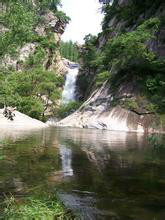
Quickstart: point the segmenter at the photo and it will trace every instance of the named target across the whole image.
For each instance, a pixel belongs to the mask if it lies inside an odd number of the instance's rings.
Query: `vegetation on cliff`
[[[16,106],[19,111],[37,119],[43,119],[43,116],[50,106],[54,106],[57,100],[60,96],[60,89],[64,82],[64,78],[58,74],[54,68],[50,68],[56,60],[56,54],[59,49],[59,43],[55,38],[55,32],[61,34],[63,30],[60,29],[60,25],[66,26],[64,25],[70,20],[63,12],[57,10],[57,6],[60,5],[60,0],[54,0],[27,1],[19,0],[11,1],[9,0],[4,1],[0,0],[0,9],[1,13],[0,18],[0,81],[1,85],[0,92],[0,109],[5,105],[9,105]],[[48,19],[54,19],[52,23]]]
[[[162,15],[164,10],[163,1],[151,1],[145,0],[141,2],[133,0],[125,1],[120,1],[114,0],[112,4],[108,3],[102,6],[102,12],[105,14],[102,26],[103,31],[97,36],[86,36],[82,51],[80,56],[83,64],[81,72],[78,79],[78,86],[83,95],[82,99],[86,99],[91,93],[91,88],[95,89],[102,86],[105,81],[108,81],[110,86],[110,90],[115,95],[115,90],[119,88],[120,85],[130,82],[135,82],[138,92],[138,97],[134,97],[133,99],[126,99],[124,104],[119,99],[115,101],[113,99],[113,104],[122,106],[138,113],[140,108],[144,108],[144,112],[160,114],[163,118],[165,111],[165,101],[164,97],[165,89],[165,63],[164,59],[165,55],[161,52],[161,48],[164,48],[164,42],[162,39],[165,27],[164,19]],[[87,95],[83,93],[84,88],[87,92]]]

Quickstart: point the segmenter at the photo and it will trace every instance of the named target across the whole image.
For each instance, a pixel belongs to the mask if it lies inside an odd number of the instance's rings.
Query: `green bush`
[[[37,17],[34,11],[35,10],[29,10],[28,6],[19,1],[16,2],[10,2],[8,10],[3,13],[0,17],[1,22],[5,27],[9,29],[7,32],[3,33],[0,34],[0,56],[2,56],[6,53],[10,53],[11,54],[16,53],[16,49],[19,45],[21,46],[26,42],[32,42],[34,38],[34,33],[33,29],[37,22]]]
[[[80,107],[82,103],[74,101],[71,101],[71,102],[64,104],[61,105],[59,109],[57,109],[55,115],[60,118],[62,119],[66,117],[74,112]]]
[[[50,9],[51,10],[55,12],[57,11],[57,7],[61,5],[61,1],[59,0],[38,0],[37,2],[37,6],[42,10]]]
[[[138,105],[137,101],[133,99],[127,99],[123,101],[122,104],[123,107],[129,110],[138,111],[139,106]]]
[[[31,68],[42,65],[45,57],[45,52],[43,48],[39,46],[35,49],[35,51],[33,55],[32,53],[26,61],[25,66],[27,69],[30,68]]]
[[[47,34],[49,35],[45,37],[41,37],[37,39],[37,40],[42,48],[48,48],[52,50],[54,50],[58,47],[57,46],[55,42],[54,37],[52,34]]]
[[[164,72],[163,70],[162,74],[150,75],[147,77],[146,78],[145,83],[146,89],[146,93],[148,97],[148,98],[154,107],[155,111],[162,114],[163,113],[165,112],[165,100],[164,96],[165,92],[165,79]]]
[[[122,34],[116,37],[111,39],[107,42],[103,61],[104,63],[107,67],[115,65],[118,70],[126,67],[129,65],[137,64],[142,63],[147,63],[152,61],[156,58],[155,57],[154,53],[148,50],[146,43],[150,39],[154,38],[154,33],[155,33],[159,30],[160,20],[157,18],[152,18],[148,20],[147,20],[134,31]]]
[[[55,15],[63,22],[65,23],[69,23],[70,19],[71,21],[70,17],[69,17],[62,11],[56,11]]]
[[[44,107],[42,101],[36,98],[31,97],[27,96],[29,97],[21,97],[20,101],[17,104],[17,109],[25,114],[26,114],[33,118],[40,119],[41,119],[42,114],[44,111]]]
[[[96,86],[98,86],[98,87],[102,85],[104,82],[110,78],[110,73],[107,71],[106,71],[99,73],[96,77]]]
[[[41,119],[44,112],[48,107],[49,103],[43,100],[43,95],[48,100],[52,102],[54,106],[60,97],[60,89],[64,82],[64,77],[58,75],[53,72],[49,71],[45,71],[41,68],[37,68],[30,71],[20,72],[12,72],[7,74],[5,73],[0,75],[0,82],[2,85],[0,88],[0,104],[1,106],[5,104],[9,106],[16,106],[19,111],[37,119]]]

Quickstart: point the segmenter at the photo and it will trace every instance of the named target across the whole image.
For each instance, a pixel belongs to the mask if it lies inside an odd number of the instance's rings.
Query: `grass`
[[[69,220],[74,219],[72,213],[70,212],[66,212],[63,205],[58,201],[56,197],[37,198],[29,197],[28,197],[24,199],[18,199],[13,196],[6,197],[6,198],[4,202],[4,206],[5,206],[3,214],[3,218],[8,220],[12,219],[13,220],[25,220],[23,219],[31,220],[29,219],[38,220]]]

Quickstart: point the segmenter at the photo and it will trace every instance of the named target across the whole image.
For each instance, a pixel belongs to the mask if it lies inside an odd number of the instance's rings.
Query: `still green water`
[[[24,197],[28,194],[41,194],[47,192],[57,192],[60,200],[70,209],[79,214],[80,218],[84,220],[165,220],[165,136],[159,137],[162,146],[154,145],[149,144],[146,136],[140,135],[133,133],[103,131],[99,130],[62,128],[52,128],[42,131],[38,131],[29,133],[23,132],[0,134],[0,199],[3,200],[4,195],[15,195],[20,197]]]

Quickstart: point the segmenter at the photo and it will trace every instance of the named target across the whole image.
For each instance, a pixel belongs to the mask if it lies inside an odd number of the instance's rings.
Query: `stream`
[[[33,132],[17,132],[5,134],[1,133],[0,138],[0,200],[4,194],[16,194],[23,197],[25,191],[39,193],[52,189],[57,191],[59,199],[70,209],[79,215],[81,220],[165,220],[165,145],[165,136],[160,136],[161,147],[149,144],[147,137],[141,134],[120,132],[115,132],[103,130],[87,129],[59,128],[49,128],[45,130]]]

